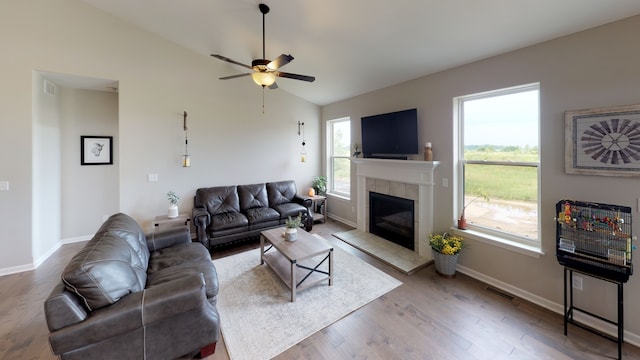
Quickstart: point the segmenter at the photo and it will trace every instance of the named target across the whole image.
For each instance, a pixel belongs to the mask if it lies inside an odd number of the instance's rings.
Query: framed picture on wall
[[[565,171],[569,174],[615,176],[640,176],[640,105],[628,105],[624,106],[565,111]]]
[[[113,149],[112,145],[113,141],[113,136],[81,136],[81,165],[113,165]]]

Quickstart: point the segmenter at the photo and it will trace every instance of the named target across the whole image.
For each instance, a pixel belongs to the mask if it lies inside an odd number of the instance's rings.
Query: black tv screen
[[[393,158],[401,158],[407,155],[415,154],[419,154],[417,128],[417,109],[411,109],[402,111],[363,117],[361,118],[362,140],[362,150],[364,157]]]

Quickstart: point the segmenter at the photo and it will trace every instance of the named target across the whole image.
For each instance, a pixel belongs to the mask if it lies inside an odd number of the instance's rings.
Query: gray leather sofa
[[[313,225],[313,220],[309,209],[312,205],[311,200],[297,195],[295,182],[291,180],[284,181],[243,185],[222,186],[197,189],[194,201],[194,208],[192,212],[192,219],[196,229],[198,240],[208,248],[221,244],[256,236],[263,230],[283,226],[289,216],[294,217],[301,213],[303,224],[306,230],[310,231]]]
[[[145,235],[135,220],[120,212],[112,216],[104,223],[92,239],[69,262],[62,273],[60,282],[45,301],[44,307],[52,351],[62,359],[172,359],[201,350],[203,356],[213,353],[219,337],[219,317],[216,307],[218,288],[217,273],[207,249],[199,243],[191,241],[188,227],[183,227]]]

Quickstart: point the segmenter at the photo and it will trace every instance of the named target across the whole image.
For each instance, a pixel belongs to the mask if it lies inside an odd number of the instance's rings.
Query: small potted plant
[[[168,211],[168,217],[171,218],[175,218],[179,216],[178,208],[177,204],[180,198],[179,197],[173,190],[171,190],[166,194],[168,201],[169,199],[170,205]]]
[[[430,245],[433,251],[435,265],[437,274],[444,277],[454,277],[458,256],[464,245],[464,240],[460,237],[446,233],[440,234],[430,234]]]
[[[457,222],[458,224],[458,228],[462,230],[464,230],[467,228],[467,224],[465,216],[465,211],[468,206],[475,201],[480,198],[485,199],[483,200],[489,201],[488,197],[485,193],[481,192],[478,195],[473,198],[467,203],[464,205],[460,216]]]
[[[312,183],[312,187],[315,189],[315,193],[319,195],[323,195],[326,193],[327,187],[327,178],[324,176],[315,176],[313,179]]]
[[[297,217],[293,218],[290,215],[286,221],[285,222],[286,229],[285,234],[285,240],[290,241],[295,241],[297,238],[297,229],[301,226],[302,222],[302,216],[300,212]]]

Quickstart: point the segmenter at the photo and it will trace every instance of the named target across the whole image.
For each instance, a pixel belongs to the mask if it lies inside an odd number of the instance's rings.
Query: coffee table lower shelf
[[[333,250],[329,251],[328,254],[305,259],[305,260],[299,263],[295,261],[290,261],[283,255],[274,249],[270,253],[267,248],[262,256],[262,260],[278,275],[283,282],[291,291],[291,302],[295,301],[297,291],[303,290],[326,280],[328,280],[330,287],[332,284],[331,266],[329,264],[329,271],[325,270],[326,266],[321,265],[332,262]]]

